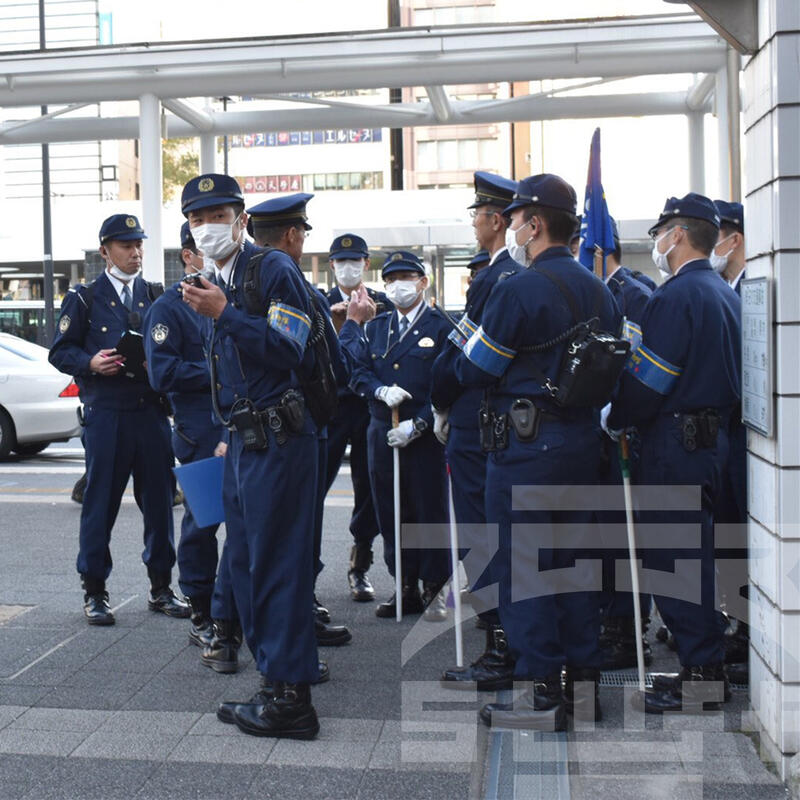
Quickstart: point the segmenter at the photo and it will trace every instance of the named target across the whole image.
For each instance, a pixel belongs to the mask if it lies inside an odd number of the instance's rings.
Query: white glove
[[[601,409],[600,415],[601,427],[613,441],[618,442],[624,432],[624,429],[612,429],[608,427],[608,417],[611,411],[611,403],[609,403]]]
[[[422,435],[414,426],[414,420],[408,419],[400,422],[398,427],[390,429],[387,434],[387,444],[391,447],[401,448],[406,446],[412,441]]]
[[[437,439],[443,446],[447,443],[450,427],[448,421],[449,409],[441,412],[432,407],[434,421],[433,432]]]
[[[384,402],[390,408],[394,408],[400,405],[403,401],[411,399],[412,395],[400,387],[396,386],[382,386],[377,389],[374,394],[375,398]]]

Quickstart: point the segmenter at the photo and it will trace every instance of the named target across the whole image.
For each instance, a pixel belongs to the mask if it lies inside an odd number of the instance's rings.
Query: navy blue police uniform
[[[446,455],[454,487],[453,499],[456,519],[461,527],[459,541],[471,590],[478,590],[485,582],[480,579],[493,554],[486,550],[491,538],[479,532],[487,521],[485,509],[485,484],[487,453],[481,448],[478,419],[484,391],[481,387],[464,387],[459,384],[455,371],[455,363],[465,342],[481,323],[484,311],[491,292],[497,283],[523,268],[509,256],[508,249],[504,246],[486,259],[487,265],[477,271],[467,290],[464,314],[459,322],[462,335],[452,332],[447,345],[434,364],[432,394],[433,405],[439,410],[449,409],[447,420],[449,427],[446,449]],[[471,209],[484,209],[488,206],[504,208],[510,204],[517,187],[517,182],[490,173],[476,172],[474,177],[475,195]],[[473,602],[483,621],[491,625],[500,625],[496,608],[485,607],[476,593]],[[465,553],[472,550],[471,558]]]
[[[111,532],[128,479],[133,475],[135,499],[144,516],[144,549],[142,555],[155,593],[150,598],[153,611],[155,594],[166,593],[172,615],[188,616],[188,606],[176,602],[168,585],[175,558],[172,506],[174,492],[173,459],[166,405],[162,396],[150,386],[144,374],[124,369],[111,377],[92,373],[89,361],[102,349],[113,349],[127,331],[140,332],[142,318],[153,302],[152,286],[138,275],[129,285],[131,309],[127,309],[106,270],[88,286],[75,285],[63,300],[56,336],[49,354],[50,362],[61,371],[74,376],[84,403],[83,439],[86,453],[87,482],[82,505],[77,570],[83,579],[87,595],[102,594],[113,565],[110,549]],[[100,231],[101,246],[114,240],[135,241],[146,237],[136,216],[119,214],[105,220]],[[103,614],[106,625],[114,619]]]
[[[740,398],[740,301],[718,277],[705,257],[685,263],[651,295],[641,323],[641,341],[630,357],[608,420],[611,429],[637,425],[641,438],[640,483],[665,487],[692,485],[696,496],[684,499],[686,510],[641,511],[638,517],[642,536],[650,525],[670,526],[676,537],[669,547],[649,548],[643,543],[643,564],[646,569],[668,572],[668,584],[661,580],[652,592],[662,617],[674,635],[680,662],[686,669],[708,668],[697,674],[719,680],[723,653],[720,614],[716,611],[713,521],[729,450],[728,424]],[[670,198],[651,233],[666,230],[674,219],[699,219],[718,229],[720,220],[711,200],[691,193],[682,199]],[[699,562],[699,572],[679,566],[677,558]],[[677,531],[682,524],[698,535],[679,538]],[[646,698],[645,710],[660,710]],[[680,695],[671,701],[680,707]]]
[[[372,543],[379,530],[370,487],[367,453],[367,432],[369,417],[367,402],[346,385],[339,389],[337,413],[328,426],[328,433],[324,489],[327,494],[338,474],[348,443],[350,447],[349,459],[354,499],[354,507],[349,526],[353,541],[350,564],[351,592],[356,600],[371,600],[374,594],[364,575],[372,562]],[[329,259],[360,259],[369,257],[369,251],[364,238],[348,232],[335,238],[330,246]],[[384,293],[367,287],[367,293],[377,307],[378,314],[394,307]],[[331,306],[349,300],[349,295],[338,286],[334,286],[325,296]]]
[[[456,361],[456,373],[461,384],[489,389],[492,439],[486,474],[486,518],[499,524],[499,551],[492,563],[491,577],[498,585],[500,618],[516,662],[515,677],[536,680],[532,711],[558,708],[563,717],[560,671],[565,663],[570,670],[593,671],[599,667],[597,585],[575,565],[575,550],[591,545],[592,510],[551,509],[541,499],[532,506],[512,499],[513,487],[557,485],[565,487],[597,484],[600,472],[601,439],[597,411],[592,407],[564,408],[557,405],[545,383],[557,383],[566,341],[535,353],[524,350],[558,337],[581,320],[575,319],[570,304],[553,279],[566,286],[583,321],[597,316],[601,331],[619,331],[621,319],[616,303],[604,283],[575,261],[567,245],[550,247],[537,255],[530,267],[495,284],[478,326]],[[538,175],[522,180],[506,214],[525,206],[544,207],[575,216],[576,200],[574,189],[555,175]],[[503,423],[515,400],[535,409],[539,425],[521,435]],[[559,546],[559,525],[567,523],[573,536],[569,546]],[[491,725],[495,714],[512,710],[505,707],[486,707],[481,717]],[[552,697],[543,705],[538,696],[544,684]],[[551,570],[559,570],[558,588],[547,573]],[[563,718],[552,723],[562,728]]]
[[[361,329],[354,320],[346,320],[340,333],[341,340],[354,356],[351,388],[368,403],[370,415],[367,437],[369,471],[373,500],[384,545],[384,560],[391,575],[395,574],[394,550],[393,473],[392,449],[387,442],[387,435],[392,427],[392,410],[383,402],[375,397],[376,389],[396,384],[412,395],[399,406],[400,420],[414,420],[417,435],[400,451],[401,519],[403,524],[442,525],[448,522],[448,502],[444,449],[432,433],[433,420],[430,397],[432,364],[445,343],[450,330],[449,324],[425,304],[423,299],[404,336],[400,338],[398,311],[387,311],[377,316]],[[402,579],[405,586],[416,587],[419,578],[435,596],[450,574],[446,549],[402,547]],[[396,271],[414,271],[424,277],[425,268],[416,256],[403,250],[388,255],[382,271],[383,278]]]
[[[154,390],[168,395],[173,411],[172,447],[176,457],[182,465],[212,457],[219,442],[223,440],[226,431],[213,415],[209,371],[205,350],[208,327],[207,320],[194,312],[182,300],[182,283],[178,282],[168,289],[147,311],[144,321],[144,346],[148,364],[148,375]],[[218,559],[217,525],[202,528],[198,525],[188,505],[185,502],[177,553],[180,589],[189,598],[193,608],[203,612],[205,619],[232,620],[237,617],[226,559]],[[181,228],[181,244],[194,250],[194,244],[187,221]]]
[[[300,392],[296,371],[303,359],[311,327],[311,303],[293,260],[281,250],[268,250],[257,264],[257,304],[264,312],[256,316],[246,311],[243,281],[248,263],[263,251],[246,240],[234,254],[228,281],[218,277],[228,302],[223,312],[209,328],[208,349],[214,399],[221,421],[230,430],[223,480],[223,500],[227,532],[228,560],[235,599],[246,641],[262,676],[272,682],[308,684],[320,677],[312,605],[314,571],[312,561],[317,462],[317,430],[307,409],[292,402]],[[182,210],[185,215],[198,208],[243,201],[239,186],[231,177],[205,174],[189,182],[183,189]],[[261,449],[249,449],[249,422],[264,433]],[[235,413],[249,408],[255,411],[250,420]],[[296,414],[290,419],[289,404]]]

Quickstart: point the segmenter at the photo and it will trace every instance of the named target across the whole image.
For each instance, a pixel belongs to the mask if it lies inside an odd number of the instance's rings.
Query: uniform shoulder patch
[[[71,318],[66,314],[61,317],[59,324],[59,331],[62,335],[66,333],[70,326],[71,322]]]
[[[157,345],[161,345],[167,339],[169,332],[168,327],[162,323],[158,323],[153,326],[150,333],[153,340]]]

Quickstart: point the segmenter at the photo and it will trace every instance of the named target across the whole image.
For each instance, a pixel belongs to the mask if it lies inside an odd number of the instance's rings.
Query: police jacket
[[[84,404],[115,409],[134,409],[149,403],[157,403],[161,399],[146,380],[129,377],[122,371],[112,376],[103,376],[92,373],[89,366],[92,357],[102,349],[113,349],[127,330],[141,330],[141,319],[152,304],[149,285],[142,277],[136,277],[132,283],[132,312],[126,309],[108,276],[104,272],[88,286],[80,284],[72,288],[63,300],[56,335],[50,350],[49,360],[58,370],[75,377]]]
[[[210,327],[208,349],[211,358],[220,410],[226,416],[236,399],[247,397],[261,410],[276,403],[285,391],[299,385],[294,372],[303,360],[311,328],[311,300],[298,267],[289,255],[277,248],[266,251],[257,268],[257,295],[254,299],[261,312],[258,316],[246,311],[242,284],[246,266],[252,257],[263,251],[248,241],[237,256],[225,292],[228,303],[221,315]]]
[[[208,333],[208,320],[192,310],[182,301],[182,283],[178,282],[168,289],[147,311],[143,324],[145,353],[147,357],[149,380],[155,391],[167,393],[178,420],[188,414],[207,413],[209,426],[211,422],[211,407],[209,370],[204,348],[204,343]]]
[[[614,297],[623,316],[629,321],[640,324],[647,302],[652,294],[652,290],[646,285],[635,277],[629,269],[621,266],[608,279],[606,284]]]
[[[450,426],[478,429],[478,411],[483,392],[480,388],[461,386],[455,372],[455,363],[461,348],[456,344],[458,333],[452,332],[447,345],[434,364],[433,370],[432,403],[438,410],[450,409],[448,419]],[[464,335],[462,342],[481,324],[484,310],[490,294],[496,283],[524,268],[510,257],[508,251],[504,246],[493,263],[478,272],[467,290],[465,310],[460,323]]]
[[[432,427],[433,421],[430,396],[432,367],[435,359],[444,345],[451,327],[441,317],[425,304],[402,339],[398,336],[398,315],[396,311],[385,312],[367,323],[362,331],[354,320],[347,320],[340,332],[340,339],[353,356],[353,370],[350,386],[355,393],[367,399],[371,416],[386,422],[391,421],[391,408],[374,397],[375,390],[382,386],[397,384],[413,396],[400,406],[400,419],[422,418]]]
[[[642,430],[660,414],[692,412],[710,408],[729,412],[740,400],[740,299],[716,274],[707,259],[697,259],[686,264],[654,292],[645,310],[641,325],[641,343],[631,354],[622,377],[618,396],[612,406],[609,425],[615,429],[637,424]]]
[[[599,317],[599,329],[617,334],[621,326],[621,314],[610,292],[603,282],[575,260],[567,246],[554,246],[540,253],[529,268],[514,274],[494,286],[484,311],[481,324],[473,334],[456,360],[455,369],[459,382],[468,386],[491,387],[492,407],[500,413],[507,411],[514,399],[524,397],[533,400],[539,408],[570,418],[591,416],[593,409],[559,409],[552,400],[550,393],[535,370],[557,383],[561,364],[567,345],[566,341],[537,353],[523,352],[524,348],[545,343],[557,337],[579,322]],[[575,320],[563,294],[545,274],[554,274],[567,285],[584,319]]]

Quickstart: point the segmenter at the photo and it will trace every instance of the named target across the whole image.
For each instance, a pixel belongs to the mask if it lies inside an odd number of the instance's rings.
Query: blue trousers
[[[403,577],[411,580],[420,579],[430,582],[444,583],[450,574],[445,525],[449,520],[444,449],[429,430],[400,451],[401,524],[437,525],[430,535],[445,534],[440,547],[429,549],[402,546],[402,563]],[[390,426],[387,422],[372,418],[367,432],[370,476],[374,502],[384,543],[384,559],[390,574],[395,575],[393,465],[392,449],[386,442],[386,436]]]
[[[485,487],[487,463],[487,454],[481,449],[478,429],[451,426],[446,447],[446,458],[450,468],[453,487],[453,502],[458,529],[460,556],[463,561],[470,588],[476,590],[490,583],[489,571],[490,563],[496,554],[489,551],[488,544],[491,540],[486,531],[481,531],[481,527],[486,525]],[[496,608],[484,608],[476,596],[473,603],[482,618],[493,624],[500,624]]]
[[[596,484],[599,476],[600,444],[599,431],[591,422],[541,422],[538,438],[530,442],[520,442],[512,431],[507,450],[491,453],[488,459],[486,490],[486,516],[499,523],[499,551],[490,572],[499,585],[499,615],[512,652],[516,656],[515,676],[523,680],[558,675],[563,664],[583,668],[599,667],[599,562],[576,562],[576,551],[592,548],[595,516],[591,510],[563,510],[550,504],[546,493],[535,487],[556,485],[565,487]],[[526,510],[514,510],[512,504],[513,487],[534,487],[536,499]],[[560,525],[569,525],[569,541],[565,542]]]
[[[314,532],[313,555],[315,582],[317,576],[323,571],[324,563],[321,559],[322,538],[324,509],[324,503],[327,491],[324,487],[324,481],[326,472],[328,441],[327,433],[324,429],[318,438],[317,473],[315,480],[316,492],[314,514]]]
[[[85,447],[87,479],[81,514],[77,572],[97,581],[106,581],[112,569],[110,546],[111,533],[128,480],[132,474],[135,499],[144,516],[144,548],[141,559],[151,571],[169,575],[176,559],[172,508],[175,486],[172,468],[174,462],[170,439],[170,427],[164,410],[152,403],[133,410],[118,410],[89,405],[84,406],[83,442]]]
[[[328,426],[327,457],[324,488],[327,495],[339,471],[348,441],[350,445],[350,456],[351,478],[354,496],[354,508],[350,521],[350,531],[356,544],[370,545],[379,531],[370,486],[367,447],[367,430],[369,423],[369,414],[366,402],[355,394],[340,395],[337,414]]]
[[[236,604],[245,637],[260,673],[273,681],[310,682],[318,677],[319,671],[312,602],[314,577],[313,550],[318,446],[317,432],[307,413],[305,433],[290,436],[283,445],[278,445],[272,433],[268,432],[269,447],[264,451],[248,451],[243,448],[240,434],[232,432],[225,462],[223,493],[227,533],[227,555]]]
[[[212,616],[216,619],[235,619],[236,612],[227,560],[218,558],[217,525],[202,528],[198,526],[188,505],[184,501],[184,513],[181,525],[181,533],[177,549],[177,558],[179,569],[179,587],[187,597],[208,596],[214,598]],[[195,415],[176,416],[172,439],[174,454],[182,465],[211,457],[222,436],[222,429],[212,424],[209,412],[205,410]]]
[[[641,511],[636,520],[643,524],[656,524],[675,531],[675,546],[643,549],[643,568],[667,573],[661,578],[662,589],[653,590],[654,599],[664,621],[674,635],[681,664],[687,666],[722,663],[724,621],[715,604],[714,509],[720,494],[729,449],[727,430],[720,426],[716,447],[687,452],[683,447],[680,418],[664,414],[642,434],[640,483],[664,487],[665,503],[671,486],[693,486],[692,508],[664,511]]]

